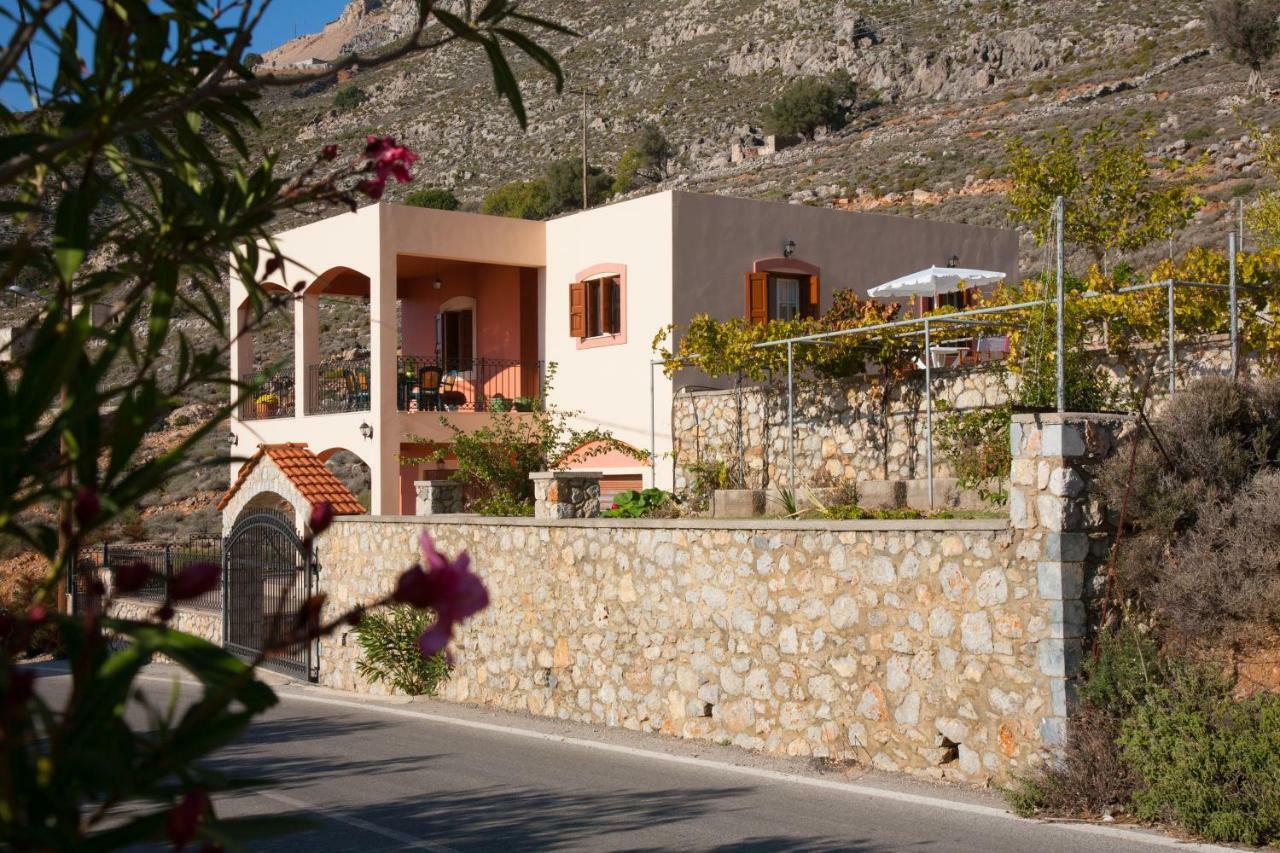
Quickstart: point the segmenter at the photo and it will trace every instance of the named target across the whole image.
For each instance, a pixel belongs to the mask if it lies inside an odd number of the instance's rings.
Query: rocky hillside
[[[1211,52],[1197,2],[1098,2],[1068,4],[1021,0],[939,0],[935,2],[852,2],[844,0],[702,0],[640,4],[618,0],[591,3],[531,0],[525,6],[573,27],[582,37],[548,39],[563,61],[571,85],[596,91],[588,112],[593,160],[612,166],[641,122],[657,121],[681,153],[667,186],[1003,225],[1002,174],[1006,138],[1062,125],[1078,129],[1108,118],[1135,132],[1152,129],[1151,151],[1200,162],[1194,175],[1210,204],[1184,241],[1217,241],[1217,220],[1231,199],[1255,191],[1254,159],[1240,119],[1268,125],[1277,107],[1266,98],[1248,104],[1242,96],[1246,72]],[[523,134],[494,95],[481,57],[451,49],[339,81],[274,94],[265,107],[270,119],[262,141],[302,160],[324,141],[352,141],[370,130],[392,132],[423,153],[420,182],[447,186],[472,205],[499,182],[537,174],[550,159],[576,154],[580,145],[581,99],[555,95],[550,80],[525,66],[532,127]],[[730,146],[757,135],[770,100],[790,77],[846,69],[859,84],[859,111],[844,129],[771,156],[730,163]],[[369,49],[404,34],[413,19],[411,0],[354,0],[322,34],[293,40],[265,57],[277,66]],[[350,82],[370,97],[352,110],[334,106],[335,91]]]

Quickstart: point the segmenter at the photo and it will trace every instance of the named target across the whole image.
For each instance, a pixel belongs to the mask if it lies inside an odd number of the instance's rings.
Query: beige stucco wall
[[[671,206],[672,193],[665,192],[564,217],[547,223],[547,262],[544,291],[543,359],[557,364],[552,400],[565,409],[583,411],[580,426],[607,428],[618,438],[646,452],[650,447],[650,379],[651,341],[657,330],[671,321],[673,285],[671,259],[672,239]],[[580,349],[569,333],[568,288],[582,270],[603,263],[625,264],[627,273],[626,314],[626,343]],[[670,413],[671,383],[655,370],[655,394],[658,452],[664,454],[671,446]],[[671,488],[671,466],[668,460],[658,466],[658,485]],[[601,469],[600,459],[583,462],[586,468]],[[635,462],[623,469],[609,469],[635,471]]]
[[[352,451],[371,467],[373,513],[395,512],[400,502],[398,447],[411,434],[395,409],[396,293],[399,259],[414,256],[539,269],[539,358],[558,365],[552,400],[564,409],[582,411],[578,426],[604,428],[641,451],[651,449],[651,419],[656,422],[657,486],[673,486],[671,408],[673,383],[651,367],[653,337],[659,329],[703,311],[726,319],[743,312],[743,279],[756,261],[779,256],[784,239],[796,240],[796,258],[821,267],[824,307],[838,288],[866,289],[898,275],[958,255],[963,265],[995,268],[1016,274],[1017,240],[1013,232],[912,219],[680,192],[664,192],[569,215],[546,223],[382,204],[312,223],[279,235],[280,248],[300,265],[285,267],[284,282],[309,281],[336,265],[350,268],[370,279],[371,412],[306,417],[300,393],[295,418],[232,424],[241,454],[248,455],[262,441],[305,441],[317,452],[339,447]],[[569,336],[568,287],[583,270],[603,263],[626,266],[625,343],[585,348]],[[301,300],[296,308],[295,371],[300,383],[317,349],[315,300]],[[232,365],[237,373],[252,360],[251,349],[244,343],[233,350]],[[612,473],[645,471],[643,466],[607,459]],[[232,306],[243,304],[246,291],[232,281]],[[374,440],[362,439],[358,427],[367,421],[374,429]],[[680,384],[705,380],[684,374]],[[587,467],[600,468],[600,460],[586,460]],[[653,408],[650,403],[651,372],[654,385]],[[233,334],[241,319],[233,314]],[[407,351],[421,349],[416,340]]]
[[[372,378],[370,411],[306,417],[304,399],[306,366],[316,359],[319,317],[313,297],[295,302],[295,380],[297,384],[295,417],[267,420],[232,421],[236,455],[246,459],[260,443],[304,442],[317,453],[340,448],[353,452],[370,467],[372,512],[395,513],[400,506],[400,468],[397,457],[401,440],[409,435],[395,405],[396,354],[399,346],[396,317],[398,257],[409,255],[532,267],[545,264],[545,223],[377,203],[284,232],[275,238],[288,263],[271,279],[291,287],[298,281],[310,282],[334,267],[345,267],[369,278],[369,313]],[[231,335],[237,338],[245,320],[241,309],[249,294],[234,275],[231,281]],[[251,338],[246,337],[231,349],[232,375],[248,373],[253,360]],[[364,439],[359,428],[366,423],[374,428],[374,439]],[[234,462],[230,472],[233,480],[241,463]]]

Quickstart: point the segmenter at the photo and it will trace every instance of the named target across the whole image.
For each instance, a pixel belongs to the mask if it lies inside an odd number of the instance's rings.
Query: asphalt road
[[[752,757],[736,750],[428,702],[376,703],[303,686],[280,686],[281,704],[257,722],[244,740],[221,755],[216,763],[230,771],[278,780],[274,788],[219,797],[220,815],[301,815],[314,821],[311,830],[252,844],[252,849],[311,852],[415,849],[445,852],[539,850],[890,851],[901,850],[1063,853],[1067,851],[1209,849],[1134,830],[1025,821],[1006,814],[997,798],[982,792],[951,790],[895,777],[822,773],[805,764]],[[160,701],[168,694],[169,671],[153,669],[143,687]],[[41,691],[51,698],[67,693],[68,678],[51,671],[39,680]]]

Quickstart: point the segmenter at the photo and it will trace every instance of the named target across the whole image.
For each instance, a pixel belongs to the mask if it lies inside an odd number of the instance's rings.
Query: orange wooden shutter
[[[820,316],[820,293],[819,278],[817,275],[809,276],[807,300],[803,313],[805,317],[815,319]]]
[[[586,282],[575,282],[570,284],[569,297],[570,327],[571,336],[577,338],[583,338],[587,337],[586,314]]]
[[[752,324],[765,324],[768,320],[768,273],[746,273],[746,317]]]

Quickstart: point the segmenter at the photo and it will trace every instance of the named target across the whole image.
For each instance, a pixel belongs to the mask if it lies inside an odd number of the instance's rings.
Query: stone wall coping
[[[175,612],[181,612],[204,615],[221,616],[221,607],[205,607],[183,602],[171,602],[171,606]],[[123,603],[154,608],[161,606],[156,600],[125,594],[120,594],[113,597],[115,602]]]
[[[830,520],[741,519],[627,519],[605,518],[544,519],[528,517],[500,517],[469,514],[451,514],[447,516],[363,516],[334,519],[334,525],[371,522],[386,524],[492,526],[607,529],[708,530],[779,532],[792,530],[846,532],[911,531],[1001,531],[1011,529],[1008,518],[982,519],[910,519],[842,521]]]
[[[460,481],[449,479],[428,479],[426,480],[418,480],[412,481],[415,487],[423,486],[438,487],[456,487],[460,488],[465,485]]]
[[[604,476],[603,471],[589,471],[570,470],[564,471],[533,472],[529,474],[529,479],[537,481],[542,480],[598,479]]]
[[[1012,421],[1018,423],[1037,423],[1043,425],[1084,422],[1088,421],[1109,422],[1120,420],[1136,420],[1135,415],[1120,413],[1056,412],[1021,412],[1012,414]]]

